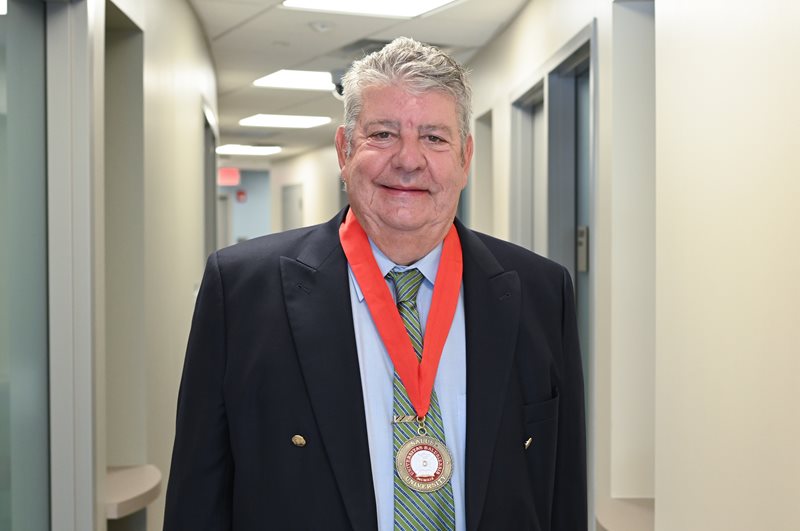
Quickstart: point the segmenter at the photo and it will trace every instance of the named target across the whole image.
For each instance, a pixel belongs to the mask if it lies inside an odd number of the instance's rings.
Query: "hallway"
[[[446,47],[471,71],[475,156],[458,218],[474,229],[518,244],[565,264],[576,281],[588,409],[591,528],[612,531],[795,531],[798,527],[800,419],[791,406],[800,400],[800,277],[800,248],[797,237],[800,160],[800,77],[796,65],[800,3],[777,0],[759,2],[616,0],[464,0],[407,18],[296,10],[277,0],[4,0],[0,2],[0,283],[0,530],[160,530],[174,434],[175,407],[192,313],[206,258],[215,249],[268,233],[325,222],[346,205],[332,136],[344,117],[336,79],[361,53],[402,34]],[[319,90],[254,86],[255,81],[284,68],[330,74]],[[256,114],[319,117],[320,125],[306,128],[246,125]],[[269,155],[230,155],[240,146],[269,149]],[[138,480],[108,474],[132,466]],[[123,489],[142,484],[112,503],[116,484]]]

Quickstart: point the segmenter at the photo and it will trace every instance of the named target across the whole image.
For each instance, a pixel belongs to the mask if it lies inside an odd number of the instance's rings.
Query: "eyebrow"
[[[366,123],[364,126],[367,129],[376,125],[398,129],[400,128],[400,124],[398,121],[388,120],[374,120]]]
[[[444,124],[429,124],[425,125],[418,126],[418,132],[424,134],[440,131],[447,133],[448,135],[452,135],[452,129],[448,126]],[[381,126],[396,129],[400,129],[400,122],[393,120],[373,120],[363,125],[367,129],[376,126]]]
[[[450,127],[446,125],[442,124],[433,124],[429,125],[424,125],[419,127],[418,130],[420,133],[443,132],[448,135],[452,135],[452,131]]]

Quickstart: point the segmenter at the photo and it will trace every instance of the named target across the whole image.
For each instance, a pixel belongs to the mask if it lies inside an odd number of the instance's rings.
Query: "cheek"
[[[347,174],[350,180],[358,183],[367,184],[373,180],[374,176],[379,174],[381,166],[380,161],[375,159],[375,157],[362,156],[354,157],[347,165]]]
[[[459,159],[458,160],[455,158],[449,158],[445,161],[437,161],[442,164],[433,165],[431,173],[434,177],[434,181],[438,184],[441,190],[451,192],[459,191],[465,187],[467,183],[467,175]]]
[[[443,187],[456,193],[461,191],[465,187],[467,182],[467,178],[466,174],[462,172],[456,171],[457,172],[450,175],[450,176],[443,185]]]
[[[374,188],[367,172],[362,164],[352,164],[347,172],[343,172],[343,176],[346,182],[348,194],[363,202],[374,193]]]

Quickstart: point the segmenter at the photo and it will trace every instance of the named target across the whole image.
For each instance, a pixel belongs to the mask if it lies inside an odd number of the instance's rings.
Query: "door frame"
[[[598,98],[597,21],[593,20],[577,33],[509,95],[512,128],[509,223],[511,240],[530,249],[538,249],[548,257],[564,265],[576,281],[576,258],[575,241],[577,192],[576,188],[575,139],[576,76],[588,67],[590,76],[589,189],[589,224],[593,233],[596,223],[598,134],[597,129]],[[586,400],[589,525],[591,530],[595,527],[594,475],[595,405],[593,399],[595,384],[594,354],[595,334],[595,316],[591,314],[587,320],[587,330],[581,330],[581,345],[589,360],[584,369]],[[533,169],[530,156],[532,117],[527,107],[540,99],[544,107],[544,118],[546,125],[545,151],[547,172],[546,184],[538,186],[536,191],[547,190],[547,201],[538,201],[538,208],[546,208],[546,213],[539,212],[524,203],[533,197]],[[596,270],[595,246],[590,244],[587,298],[589,308],[595,309]],[[533,226],[534,219],[547,219],[546,242],[539,241],[543,232]]]

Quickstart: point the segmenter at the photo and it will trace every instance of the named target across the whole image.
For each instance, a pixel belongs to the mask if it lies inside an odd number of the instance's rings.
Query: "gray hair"
[[[346,149],[346,156],[350,157],[354,130],[363,105],[362,95],[364,88],[399,84],[412,93],[421,93],[433,90],[451,95],[455,99],[462,156],[469,131],[471,115],[471,91],[467,78],[467,71],[451,57],[437,48],[406,37],[399,37],[382,48],[353,63],[351,67],[342,79],[344,102],[344,110]]]

